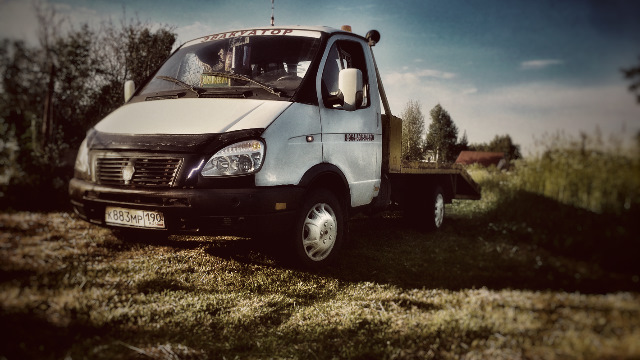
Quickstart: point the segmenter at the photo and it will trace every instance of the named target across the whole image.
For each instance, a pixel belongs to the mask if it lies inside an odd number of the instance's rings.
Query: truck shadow
[[[466,211],[456,211],[456,204],[448,206],[445,224],[441,230],[426,233],[406,221],[400,212],[389,212],[377,217],[358,217],[350,220],[350,239],[340,259],[330,267],[316,274],[345,281],[363,281],[387,284],[404,288],[437,288],[453,290],[472,288],[578,291],[584,293],[606,293],[618,291],[640,291],[640,264],[635,260],[640,252],[640,227],[635,224],[639,214],[603,215],[565,205],[534,194],[521,192],[500,202],[491,209],[469,215]],[[136,242],[141,245],[164,246],[185,250],[190,250],[204,247],[209,255],[245,264],[275,267],[287,266],[274,254],[275,248],[269,250],[252,240],[208,237],[179,237],[161,241],[140,238]],[[278,239],[263,239],[263,245],[275,243]]]
[[[578,291],[584,293],[604,293],[618,291],[640,291],[640,267],[636,259],[640,251],[640,231],[634,222],[638,214],[602,215],[571,207],[534,194],[522,192],[497,204],[495,208],[473,217],[456,215],[455,209],[447,216],[444,228],[434,232],[421,232],[396,214],[386,214],[381,217],[353,219],[350,224],[350,244],[341,260],[334,268],[327,270],[325,274],[349,281],[369,281],[389,284],[404,288],[440,288],[454,290],[474,288]]]

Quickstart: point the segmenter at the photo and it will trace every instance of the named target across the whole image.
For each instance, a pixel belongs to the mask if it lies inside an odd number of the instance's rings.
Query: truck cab
[[[214,34],[190,41],[179,47],[143,85],[125,84],[125,103],[89,130],[79,150],[69,190],[73,208],[82,219],[102,226],[151,234],[256,235],[275,234],[271,239],[281,239],[299,262],[310,267],[322,265],[336,257],[344,241],[349,213],[355,209],[389,202],[388,156],[383,156],[383,118],[381,108],[381,86],[369,39],[346,31],[323,27],[290,26],[244,29]]]

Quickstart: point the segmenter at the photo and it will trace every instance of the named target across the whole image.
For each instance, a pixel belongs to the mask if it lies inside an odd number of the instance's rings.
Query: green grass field
[[[447,207],[445,226],[438,232],[424,233],[409,227],[398,213],[390,212],[376,218],[356,217],[350,223],[350,244],[336,266],[315,274],[281,266],[269,256],[255,251],[248,239],[191,237],[172,237],[159,243],[141,239],[136,242],[121,242],[107,230],[87,224],[66,213],[0,213],[0,322],[4,334],[0,339],[0,359],[224,359],[285,358],[308,359],[349,358],[450,359],[640,359],[640,299],[639,232],[634,212],[601,214],[506,185],[505,174],[474,173],[483,186],[483,201],[457,201]]]
[[[3,332],[0,342],[0,359],[240,359],[285,358],[308,359],[348,358],[453,359],[640,359],[640,162],[638,157],[604,147],[596,138],[584,136],[581,142],[556,137],[540,156],[517,162],[510,173],[471,167],[470,172],[483,188],[481,201],[456,201],[447,207],[445,226],[435,233],[422,233],[406,222],[398,211],[371,218],[358,216],[350,220],[350,241],[341,259],[333,266],[316,274],[285,267],[245,239],[218,237],[172,237],[161,242],[143,239],[123,243],[107,230],[86,224],[68,213],[0,213],[0,322]]]

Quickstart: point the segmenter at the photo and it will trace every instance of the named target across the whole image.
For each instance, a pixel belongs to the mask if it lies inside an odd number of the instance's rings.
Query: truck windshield
[[[259,31],[245,31],[240,33],[251,33],[251,36],[228,36],[224,33],[204,38],[201,42],[193,41],[187,44],[172,55],[139,93],[143,96],[163,92],[190,89],[197,95],[210,92],[221,94],[253,90],[256,97],[277,95],[285,99],[293,95],[305,76],[312,60],[318,51],[320,40],[319,36],[296,36],[294,31],[284,31],[286,35],[273,35],[269,32]],[[312,31],[304,33],[315,35]]]

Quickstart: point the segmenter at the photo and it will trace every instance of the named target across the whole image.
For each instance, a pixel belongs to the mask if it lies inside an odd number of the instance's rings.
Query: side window
[[[363,98],[362,102],[358,107],[360,108],[369,106],[369,82],[365,56],[362,47],[359,43],[352,41],[336,41],[329,51],[322,75],[321,88],[324,105],[328,108],[341,108],[337,96],[339,92],[338,85],[338,77],[340,70],[348,68],[356,68],[362,71],[363,79]]]

